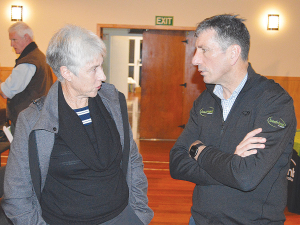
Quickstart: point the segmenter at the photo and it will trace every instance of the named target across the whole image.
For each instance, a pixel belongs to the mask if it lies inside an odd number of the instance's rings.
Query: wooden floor
[[[148,189],[149,206],[154,210],[155,215],[151,223],[152,224],[169,224],[171,225],[188,224],[190,212],[192,192],[195,185],[191,183],[172,179],[169,173],[169,152],[174,143],[175,142],[162,142],[140,141],[140,145],[139,148],[144,160],[145,172],[149,182]]]
[[[169,152],[175,142],[161,142],[139,141],[139,148],[144,160],[145,169],[145,173],[148,179],[149,185],[148,189],[149,205],[154,211],[155,215],[150,225],[187,225],[190,217],[190,208],[192,204],[191,197],[192,199],[192,191],[194,187],[194,184],[184,181],[175,180],[170,177],[168,166],[169,156]],[[285,210],[286,220],[285,225],[300,225],[300,215],[291,213]]]
[[[145,167],[145,173],[148,179],[148,191],[149,205],[153,210],[155,214],[153,219],[149,225],[187,225],[190,217],[190,208],[192,204],[192,193],[194,186],[194,184],[184,181],[175,180],[170,177],[169,170],[169,152],[175,142],[164,142],[142,141],[138,141],[140,153],[142,154]],[[300,215],[291,213],[285,210],[286,219],[285,225],[300,225]],[[1,155],[1,166],[6,165],[8,151]]]
[[[175,142],[142,141],[139,141],[137,137],[137,142],[139,150],[143,157],[145,172],[149,182],[148,190],[149,206],[153,209],[155,214],[153,219],[149,225],[187,225],[190,217],[190,210],[192,203],[192,193],[194,186],[194,184],[184,181],[175,180],[170,177],[169,170],[169,152]],[[300,215],[291,213],[285,210],[286,220],[285,225],[300,225]],[[1,166],[5,165],[7,160],[8,151],[1,155]],[[131,114],[128,118],[132,119]],[[131,94],[129,97],[133,97]],[[131,110],[129,109],[129,115]]]

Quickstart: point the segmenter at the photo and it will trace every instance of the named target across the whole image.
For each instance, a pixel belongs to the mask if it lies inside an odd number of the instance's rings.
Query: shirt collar
[[[233,92],[229,99],[234,98],[236,98],[240,92],[243,88],[248,78],[248,73],[247,73],[244,78],[239,85]],[[214,88],[213,93],[222,100],[225,100],[223,96],[223,87],[221,85],[217,84]]]

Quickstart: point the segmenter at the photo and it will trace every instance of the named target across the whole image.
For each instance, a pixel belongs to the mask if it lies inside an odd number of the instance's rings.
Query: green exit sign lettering
[[[155,25],[160,25],[173,26],[173,16],[156,16],[155,23]]]

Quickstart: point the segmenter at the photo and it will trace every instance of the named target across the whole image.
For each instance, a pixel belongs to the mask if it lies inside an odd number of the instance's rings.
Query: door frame
[[[97,24],[97,34],[102,40],[103,38],[103,29],[106,28],[126,29],[134,29],[153,30],[161,30],[180,31],[195,31],[196,29],[196,27],[192,27],[176,26],[166,26],[148,25],[137,25],[119,24]],[[157,141],[162,141],[160,140],[167,141],[177,141],[174,139],[148,139],[146,140]]]
[[[172,26],[167,26],[149,25],[135,25],[117,24],[97,24],[97,34],[102,40],[103,36],[103,28],[108,28],[127,29],[144,29],[164,30],[174,30],[191,31],[195,31],[196,27],[190,27]]]

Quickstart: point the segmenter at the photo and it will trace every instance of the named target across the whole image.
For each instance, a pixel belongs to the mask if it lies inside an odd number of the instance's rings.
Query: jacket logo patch
[[[203,110],[203,107],[200,111],[200,115],[204,117],[206,117],[206,115],[210,115],[213,114],[214,110],[214,108],[213,107],[209,107],[209,110]]]
[[[277,128],[277,127],[281,128],[285,128],[286,127],[286,123],[280,118],[278,120],[274,119],[271,118],[273,117],[269,117],[267,120],[268,124],[273,127]]]
[[[248,116],[250,113],[250,111],[244,111],[241,113],[245,116]]]

